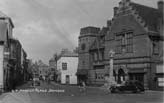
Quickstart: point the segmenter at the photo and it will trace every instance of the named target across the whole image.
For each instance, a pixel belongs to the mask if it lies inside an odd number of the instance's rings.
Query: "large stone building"
[[[119,2],[119,6],[114,8],[114,14],[112,19],[107,21],[107,26],[101,29],[96,27],[86,27],[81,29],[79,39],[79,65],[77,74],[79,78],[85,78],[86,82],[90,84],[100,84],[100,85],[104,84],[104,75],[109,73],[109,51],[112,50],[115,52],[114,59],[114,68],[113,72],[116,82],[120,83],[125,80],[129,79],[130,80],[138,80],[142,82],[147,89],[158,89],[163,88],[164,84],[164,80],[163,75],[164,77],[163,62],[163,43],[164,39],[163,34],[163,1],[158,1],[158,8],[154,8],[135,3],[129,0],[123,0]]]

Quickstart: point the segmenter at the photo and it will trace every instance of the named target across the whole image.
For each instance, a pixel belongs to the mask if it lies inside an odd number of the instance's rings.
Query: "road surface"
[[[61,85],[53,83],[49,84],[45,83],[42,82],[40,86],[35,87],[31,87],[30,82],[20,87],[17,89],[26,90],[32,90],[34,91],[28,92],[26,91],[14,93],[8,93],[2,100],[0,97],[1,102],[4,103],[163,103],[163,92],[157,91],[147,91],[144,93],[135,93],[137,94],[130,93],[112,94],[106,92],[102,89],[95,87],[87,87],[87,88],[86,92],[80,92],[78,87],[76,86]],[[50,92],[47,91],[51,89],[51,92],[49,91]],[[41,90],[40,92],[38,91]]]

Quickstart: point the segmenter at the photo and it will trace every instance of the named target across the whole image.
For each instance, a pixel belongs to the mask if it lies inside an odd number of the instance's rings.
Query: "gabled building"
[[[78,54],[74,52],[70,51],[69,51],[65,49],[64,51],[63,49],[57,61],[57,66],[58,76],[58,80],[56,80],[62,84],[77,84],[77,78],[76,74],[78,66]]]
[[[164,87],[163,56],[163,45],[164,41],[163,30],[163,1],[157,2],[158,8],[154,8],[135,3],[129,0],[121,0],[118,7],[113,8],[114,13],[112,19],[107,21],[107,26],[100,29],[96,36],[91,36],[96,38],[92,41],[84,41],[84,43],[90,42],[92,44],[87,48],[87,52],[83,52],[79,52],[79,58],[88,58],[86,59],[79,59],[79,63],[84,62],[82,61],[87,61],[89,67],[85,67],[79,66],[78,70],[82,69],[87,70],[87,78],[88,76],[87,82],[90,84],[100,84],[100,85],[104,84],[104,75],[109,73],[109,51],[112,50],[115,52],[114,59],[114,69],[113,74],[117,83],[120,83],[126,80],[138,80],[142,82],[146,89],[160,89]],[[81,51],[83,50],[83,45],[80,41],[85,39],[87,36],[82,37],[80,33],[79,40],[79,45]],[[88,53],[87,57],[83,54]],[[86,33],[82,35],[86,35]]]
[[[7,16],[1,12],[0,13],[0,91],[2,91],[8,89],[9,85],[9,83],[7,82],[9,78],[8,79],[9,69],[10,69],[8,65],[10,52],[10,44],[9,39],[12,38],[12,30],[14,27],[14,26],[11,19],[9,19],[11,18]]]

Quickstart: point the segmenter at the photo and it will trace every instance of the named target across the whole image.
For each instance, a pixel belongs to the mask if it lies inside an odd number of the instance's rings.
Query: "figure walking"
[[[85,92],[86,90],[86,85],[84,81],[81,81],[79,87],[80,92]]]

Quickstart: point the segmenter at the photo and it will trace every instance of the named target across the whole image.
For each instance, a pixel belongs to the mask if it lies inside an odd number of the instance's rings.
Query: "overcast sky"
[[[118,2],[121,0],[0,0],[0,10],[11,18],[15,26],[13,33],[14,37],[18,38],[22,44],[23,48],[24,48],[28,55],[28,58],[35,60],[42,59],[47,65],[49,60],[53,55],[55,53],[61,51],[62,48],[67,48],[71,50],[78,46],[78,39],[80,28],[91,25],[91,26],[95,26],[99,27],[106,26],[106,22],[107,20],[112,18],[113,14],[113,7],[118,6]],[[131,0],[133,1],[144,5],[151,6],[156,8],[157,6],[157,1],[159,0]]]

